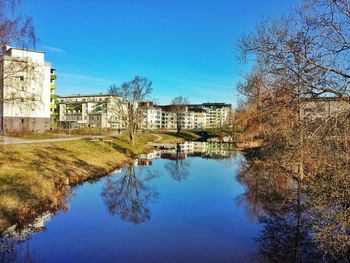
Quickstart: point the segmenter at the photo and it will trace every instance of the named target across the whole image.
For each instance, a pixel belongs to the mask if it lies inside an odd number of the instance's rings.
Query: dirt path
[[[108,137],[109,136],[83,136],[79,137],[63,138],[43,139],[25,139],[13,137],[3,136],[1,136],[0,139],[0,145],[22,144],[26,144],[43,143],[57,142],[74,141],[78,140],[91,138],[92,139],[96,138],[97,139]]]
[[[158,134],[154,133],[153,134],[155,137],[156,135],[156,139],[152,142],[157,143],[159,142],[162,141],[163,137]]]

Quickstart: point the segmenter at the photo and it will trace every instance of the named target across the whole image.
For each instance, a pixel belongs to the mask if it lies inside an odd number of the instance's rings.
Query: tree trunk
[[[177,123],[176,121],[177,125],[177,133],[178,135],[181,131],[181,119],[179,115],[181,114],[177,113],[177,117],[176,115],[177,121],[176,119]]]
[[[304,121],[302,113],[303,108],[302,107],[301,94],[300,87],[298,87],[298,103],[297,107],[298,113],[298,119],[299,139],[299,163],[298,167],[299,177],[300,181],[303,181],[304,177],[304,143],[305,145],[304,136]]]
[[[131,131],[130,129],[129,134],[130,143],[133,147],[135,143],[135,133],[132,129]]]

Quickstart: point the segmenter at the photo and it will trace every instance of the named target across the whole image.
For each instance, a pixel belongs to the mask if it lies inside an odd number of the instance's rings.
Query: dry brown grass
[[[113,141],[112,145],[99,141],[80,140],[76,141],[48,143],[0,146],[0,233],[7,227],[15,223],[27,222],[46,210],[62,208],[65,197],[68,184],[77,184],[87,180],[103,176],[126,163],[129,159],[129,155],[137,154],[147,150],[146,142],[154,140],[154,135],[150,134],[143,134],[138,136],[134,148],[129,145],[125,135],[119,136],[115,138],[109,138]]]

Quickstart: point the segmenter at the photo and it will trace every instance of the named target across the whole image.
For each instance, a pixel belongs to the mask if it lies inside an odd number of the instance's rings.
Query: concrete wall
[[[42,132],[46,131],[50,129],[50,118],[28,118],[22,117],[24,118],[18,117],[4,117],[4,134],[6,135],[16,134],[16,135],[32,133],[33,132]]]

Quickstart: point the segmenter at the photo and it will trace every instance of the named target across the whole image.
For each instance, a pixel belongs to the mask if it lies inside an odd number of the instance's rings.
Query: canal
[[[160,150],[138,156],[133,162],[121,169],[100,179],[88,182],[70,189],[65,208],[56,213],[48,212],[34,222],[20,229],[11,228],[0,239],[0,262],[258,262],[347,262],[347,251],[330,254],[348,239],[348,234],[342,234],[340,220],[346,217],[339,208],[339,204],[334,208],[330,202],[327,213],[320,213],[319,205],[315,206],[310,202],[320,197],[321,191],[310,191],[306,185],[284,175],[274,167],[267,167],[261,162],[247,161],[252,157],[227,149],[228,144],[210,143],[185,143],[174,149]]]

